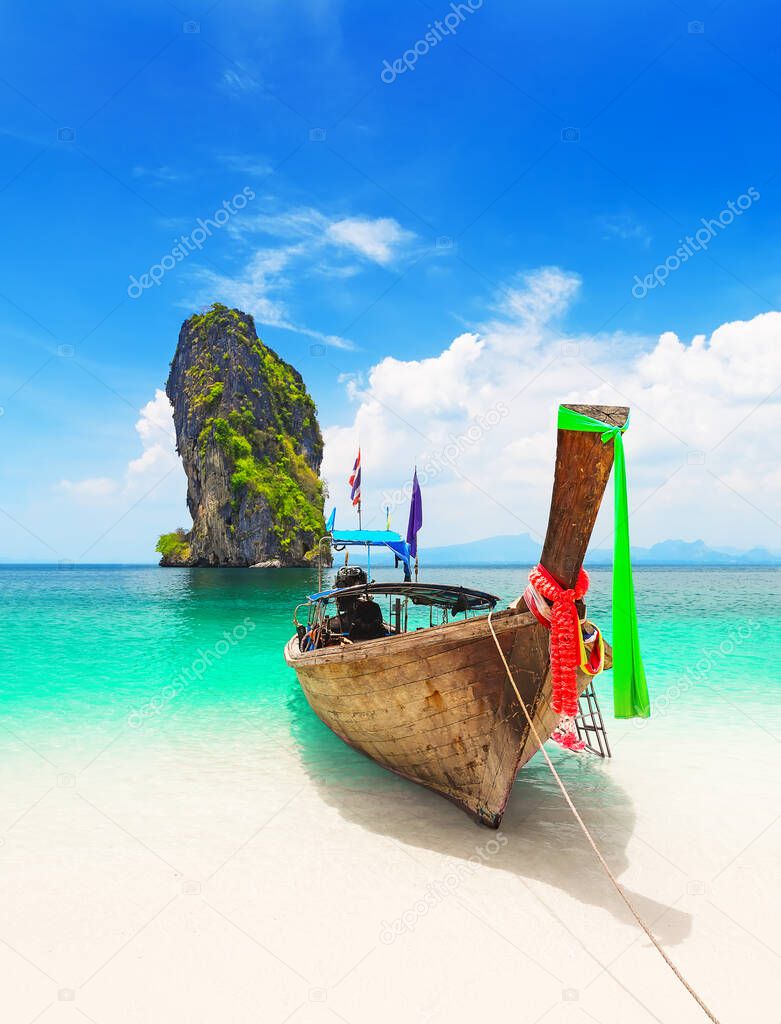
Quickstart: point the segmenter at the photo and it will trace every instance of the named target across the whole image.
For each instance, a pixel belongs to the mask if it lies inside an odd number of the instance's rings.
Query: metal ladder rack
[[[578,715],[574,718],[578,736],[585,744],[587,750],[602,758],[612,756],[602,715],[592,681],[588,685],[579,698]]]

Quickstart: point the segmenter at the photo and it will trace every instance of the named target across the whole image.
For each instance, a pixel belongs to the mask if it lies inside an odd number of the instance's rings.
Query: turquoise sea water
[[[3,567],[0,571],[0,725],[22,745],[29,743],[57,763],[80,762],[124,733],[135,732],[137,744],[210,747],[251,728],[302,749],[311,762],[325,756],[333,773],[371,771],[312,716],[281,653],[292,632],[292,608],[317,586],[316,573],[307,571],[165,570],[154,567]],[[781,627],[781,571],[762,569],[663,569],[636,570],[636,585],[643,649],[656,720],[666,729],[711,730],[739,714],[772,731],[781,727]],[[493,592],[507,602],[523,589],[526,572],[517,568],[446,568],[427,571],[426,580],[456,582]],[[588,613],[610,636],[610,571],[593,571]],[[600,683],[603,711],[610,717],[609,680]],[[377,570],[377,578],[393,577],[392,571]]]

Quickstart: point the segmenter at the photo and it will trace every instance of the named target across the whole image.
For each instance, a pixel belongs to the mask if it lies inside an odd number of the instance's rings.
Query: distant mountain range
[[[542,545],[526,534],[490,537],[466,543],[430,548],[421,544],[420,559],[422,566],[495,566],[514,565],[529,566],[538,563]],[[632,547],[633,564],[640,566],[781,566],[781,553],[758,547],[745,551],[731,547],[716,549],[710,548],[702,541],[664,540],[648,548]],[[611,565],[613,554],[610,548],[589,549],[586,560],[587,566]],[[373,549],[371,565],[386,566],[393,564],[393,558],[386,549]],[[365,564],[365,553],[359,549],[351,549],[350,560]],[[18,560],[0,556],[0,564],[18,564]],[[342,555],[336,555],[336,564],[341,564]]]
[[[467,543],[422,549],[420,554],[421,562],[429,566],[446,565],[505,565],[509,564],[532,565],[539,560],[541,545],[526,534],[491,537]],[[632,556],[634,565],[705,565],[710,566],[747,565],[770,566],[781,565],[781,555],[759,547],[744,552],[735,549],[717,550],[710,548],[702,541],[665,540],[648,548],[632,547]],[[588,566],[612,565],[612,549],[590,549],[586,559]]]

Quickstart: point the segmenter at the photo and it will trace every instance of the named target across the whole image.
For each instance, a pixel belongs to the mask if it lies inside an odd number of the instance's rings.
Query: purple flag
[[[418,481],[416,469],[414,473],[409,517],[406,540],[410,548],[410,553],[413,558],[417,557],[417,535],[423,524],[422,501],[420,487]]]

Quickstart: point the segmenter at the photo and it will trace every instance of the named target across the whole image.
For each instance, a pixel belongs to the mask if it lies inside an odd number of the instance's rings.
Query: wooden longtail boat
[[[303,626],[285,647],[285,659],[293,669],[312,709],[339,737],[381,765],[444,796],[489,827],[499,827],[517,773],[538,749],[498,654],[485,614],[467,619],[469,611],[487,611],[493,598],[460,588],[442,588],[442,605],[466,618],[404,633],[398,621],[388,620],[384,637],[352,643],[338,642],[302,651]],[[541,564],[565,588],[575,587],[613,463],[613,444],[603,444],[599,434],[559,429],[553,493]],[[494,630],[542,741],[549,739],[559,717],[551,710],[550,634],[519,598],[508,609],[491,614]],[[607,406],[567,406],[612,428],[626,424],[628,408]],[[416,583],[366,589],[401,594],[415,601]],[[584,689],[590,677],[578,671],[579,690]]]

